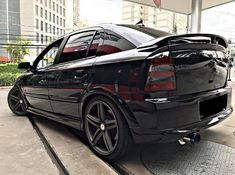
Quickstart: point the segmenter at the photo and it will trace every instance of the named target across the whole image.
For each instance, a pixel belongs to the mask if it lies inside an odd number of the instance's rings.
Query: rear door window
[[[95,36],[96,31],[88,31],[80,33],[70,36],[61,54],[61,56],[59,62],[59,63],[64,62],[71,61],[84,58],[87,57],[89,49],[92,45],[91,44],[93,40],[94,34]],[[92,47],[93,51],[95,48]]]

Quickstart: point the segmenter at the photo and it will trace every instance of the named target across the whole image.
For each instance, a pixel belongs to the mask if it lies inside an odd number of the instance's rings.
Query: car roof
[[[152,28],[146,27],[142,25],[138,25],[122,24],[105,23],[103,24],[99,24],[94,26],[82,28],[79,29],[61,36],[57,39],[54,41],[59,40],[68,36],[70,36],[79,32],[81,32],[94,29],[94,30],[98,28],[102,28],[105,30],[109,30],[114,32],[128,40],[132,43],[137,46],[141,44],[137,43],[131,36],[121,30],[120,31],[120,26],[138,30],[143,32],[155,38],[165,36],[170,35],[172,34],[163,31],[154,29]]]

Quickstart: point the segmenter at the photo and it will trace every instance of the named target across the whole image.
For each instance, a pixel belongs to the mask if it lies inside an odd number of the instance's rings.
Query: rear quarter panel
[[[144,100],[144,87],[146,79],[146,75],[148,66],[148,62],[145,58],[150,54],[146,52],[144,53],[140,53],[134,49],[135,50],[126,51],[114,54],[107,55],[103,56],[97,58],[94,65],[94,74],[92,82],[89,88],[92,89],[102,89],[108,92],[116,95],[120,97],[125,101],[136,100]]]

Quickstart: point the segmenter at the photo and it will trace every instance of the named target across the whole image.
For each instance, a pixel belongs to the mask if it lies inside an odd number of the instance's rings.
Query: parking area
[[[120,160],[113,162],[107,162],[103,161],[94,155],[89,149],[84,141],[68,128],[62,125],[50,121],[46,119],[38,118],[34,116],[29,117],[17,117],[12,114],[8,108],[6,99],[9,88],[2,88],[0,91],[0,101],[1,105],[0,110],[0,169],[3,174],[87,174],[134,174],[138,175],[165,174],[235,174],[235,142],[235,118],[234,113],[227,119],[216,126],[201,132],[202,141],[196,145],[187,145],[181,146],[177,143],[138,145],[133,145],[131,151]],[[230,85],[235,88],[235,82],[230,82]],[[233,107],[234,105],[234,94],[233,96]]]

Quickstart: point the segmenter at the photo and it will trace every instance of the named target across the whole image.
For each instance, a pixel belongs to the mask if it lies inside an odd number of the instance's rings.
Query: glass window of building
[[[53,14],[53,23],[55,23],[55,14]]]
[[[40,16],[43,17],[43,8],[41,6],[40,11]]]
[[[62,26],[62,18],[60,18],[60,26]]]
[[[51,10],[51,0],[49,0],[49,7]]]
[[[39,40],[39,33],[36,33],[36,41],[38,44]]]
[[[57,15],[57,25],[59,25],[59,17]]]
[[[48,25],[49,24],[45,23],[45,31],[48,32]]]
[[[45,35],[41,34],[41,42],[43,45],[43,40],[44,36]]]
[[[35,5],[35,14],[38,15],[38,5]]]
[[[51,21],[51,12],[49,12],[49,21]]]
[[[60,15],[62,15],[62,7],[60,5]]]
[[[56,4],[56,11],[58,14],[59,10],[59,6],[60,5]]]
[[[41,31],[43,31],[43,21],[41,21]]]
[[[45,10],[45,18],[47,21],[47,10]]]
[[[55,2],[53,2],[53,11],[55,11]]]
[[[36,19],[36,29],[39,29],[39,21],[40,20]]]

